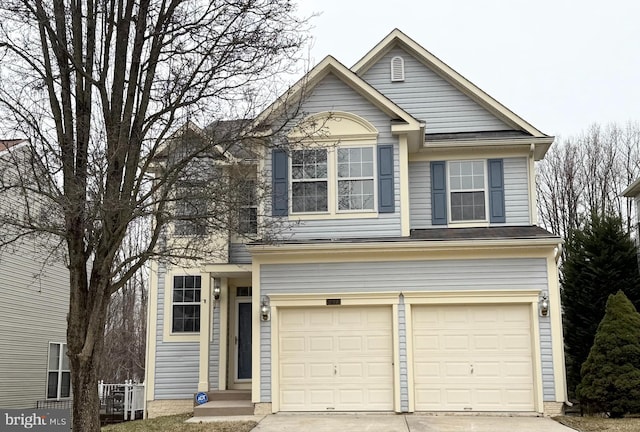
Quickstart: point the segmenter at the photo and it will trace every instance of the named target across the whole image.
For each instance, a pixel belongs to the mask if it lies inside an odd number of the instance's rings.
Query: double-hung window
[[[328,212],[328,182],[327,159],[327,149],[305,149],[292,151],[291,179],[292,183],[292,189],[291,193],[292,201],[292,211],[301,213],[310,212]]]
[[[172,333],[191,333],[200,331],[200,313],[201,291],[201,276],[182,275],[173,277],[172,318]]]
[[[477,221],[486,220],[486,161],[479,161],[449,161],[449,173],[450,213],[452,222],[473,221]]]
[[[49,343],[48,375],[47,376],[47,399],[55,399],[68,398],[71,394],[71,382],[69,360],[66,354],[66,343]]]
[[[374,210],[374,156],[373,147],[353,147],[351,148],[338,148],[337,153],[337,198],[339,211],[352,210],[356,211],[360,210]]]
[[[239,232],[243,234],[253,234],[257,233],[257,210],[256,187],[256,180],[246,180],[243,185],[242,190],[243,196],[241,197],[238,218]]]
[[[207,202],[204,196],[202,187],[194,183],[185,183],[180,183],[177,189],[174,215],[175,219],[174,226],[174,231],[176,235],[181,236],[202,235],[206,233],[207,227],[206,221],[207,209]]]

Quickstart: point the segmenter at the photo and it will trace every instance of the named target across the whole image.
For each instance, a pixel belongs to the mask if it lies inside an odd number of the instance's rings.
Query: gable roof
[[[11,148],[16,148],[19,146],[27,145],[25,144],[29,141],[26,139],[0,139],[0,154],[4,153],[4,152],[9,150]]]
[[[632,198],[640,195],[640,178],[638,178],[631,184],[622,192],[622,196]]]
[[[329,74],[334,75],[395,121],[392,124],[392,132],[423,132],[414,136],[421,138],[424,132],[424,124],[415,118],[333,57],[329,55],[313,68],[301,79],[259,115],[254,123],[254,127],[258,129],[266,123],[274,116],[282,115],[301,101],[316,86]]]
[[[421,46],[398,29],[394,29],[351,68],[355,73],[361,76],[389,51],[395,46],[399,46],[414,56],[441,77],[470,97],[505,123],[534,137],[549,137],[503,105]]]

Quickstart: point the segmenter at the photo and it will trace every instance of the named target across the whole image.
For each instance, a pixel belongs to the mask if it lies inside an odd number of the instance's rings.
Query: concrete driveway
[[[381,414],[298,414],[280,413],[264,417],[252,432],[332,432],[336,431],[353,432],[488,432],[576,432],[572,429],[564,426],[548,418],[528,417],[480,416],[438,416],[414,414],[407,415]]]

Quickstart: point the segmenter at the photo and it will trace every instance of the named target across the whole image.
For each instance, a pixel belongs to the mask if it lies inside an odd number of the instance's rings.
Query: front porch
[[[194,396],[194,416],[247,415],[253,414],[253,404],[251,400],[252,370],[252,344],[253,310],[259,302],[252,295],[252,274],[250,265],[220,264],[210,264],[201,269],[203,284],[201,304],[210,306],[201,308],[199,343],[199,369],[198,392],[206,394],[206,402],[199,405]]]

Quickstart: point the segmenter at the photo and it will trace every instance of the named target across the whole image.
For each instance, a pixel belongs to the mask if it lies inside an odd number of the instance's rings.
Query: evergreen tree
[[[562,268],[562,290],[563,318],[568,387],[570,396],[574,396],[574,390],[580,381],[580,368],[587,358],[598,326],[604,315],[605,306],[608,296],[622,290],[637,308],[640,304],[640,279],[635,245],[623,228],[622,222],[618,217],[594,215],[583,230],[574,231],[566,241],[566,256]]]
[[[605,315],[598,328],[593,345],[586,361],[581,368],[582,380],[577,389],[577,396],[590,412],[607,412],[612,417],[620,417],[627,413],[640,413],[640,314],[621,290],[608,298]]]

